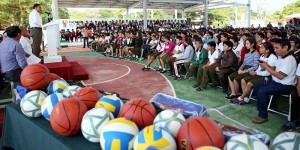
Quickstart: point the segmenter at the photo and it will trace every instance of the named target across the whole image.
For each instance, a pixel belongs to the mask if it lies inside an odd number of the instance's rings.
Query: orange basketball
[[[20,79],[23,86],[31,90],[39,90],[45,88],[49,84],[50,78],[50,74],[49,69],[45,66],[41,64],[33,64],[28,66],[22,71]]]
[[[223,149],[223,148],[225,144],[225,139],[222,131],[220,127],[212,120],[208,118],[202,117],[196,117],[188,119],[185,123],[184,122],[179,131],[177,136],[177,140],[179,147],[180,150],[191,149],[195,149],[199,147],[206,146],[212,146],[217,147],[221,149]]]
[[[76,92],[73,97],[74,99],[82,101],[87,107],[89,109],[94,108],[95,105],[102,95],[99,91],[91,87],[87,87],[83,88],[77,91]]]
[[[50,82],[54,81],[55,80],[61,79],[61,77],[54,73],[50,73]]]
[[[157,113],[156,110],[153,105],[149,102],[145,100],[135,99],[136,100],[131,100],[126,103],[122,108],[119,114],[119,117],[123,117],[128,119],[136,123],[136,124],[140,130],[147,126],[152,125],[155,117],[156,117]]]
[[[71,136],[76,134],[80,132],[81,122],[82,119],[84,115],[87,111],[87,107],[85,106],[83,102],[75,100],[76,99],[67,98],[57,103],[54,107],[51,113],[50,121],[52,129],[57,133],[63,136]]]

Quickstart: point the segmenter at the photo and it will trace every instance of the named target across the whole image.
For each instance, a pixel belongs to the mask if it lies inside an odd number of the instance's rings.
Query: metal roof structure
[[[132,8],[139,9],[143,9],[143,0],[83,0],[57,0],[58,2],[58,7],[85,8],[113,8],[134,9]],[[178,9],[176,10],[189,11],[197,11],[204,10],[205,8],[205,0],[147,0],[147,9],[156,9],[173,10]],[[208,9],[214,9],[222,7],[235,6],[247,6],[247,4],[241,4],[236,0],[208,0]]]

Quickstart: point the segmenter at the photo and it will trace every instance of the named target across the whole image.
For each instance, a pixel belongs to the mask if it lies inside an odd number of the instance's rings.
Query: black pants
[[[289,117],[291,118],[288,118],[290,122],[291,121],[298,121],[300,120],[299,116],[300,104],[300,100],[297,90],[294,90],[291,94],[291,100],[290,104],[291,102],[290,107],[291,107],[290,110],[290,115]]]
[[[82,37],[84,38],[84,42],[83,40],[84,44],[83,48],[85,48],[87,46],[88,47],[89,42],[89,38],[87,37]]]
[[[3,77],[2,73],[0,73],[0,91],[5,88],[4,80]]]
[[[20,77],[22,70],[21,68],[13,70],[3,73],[3,75],[5,80],[16,82],[20,82]]]

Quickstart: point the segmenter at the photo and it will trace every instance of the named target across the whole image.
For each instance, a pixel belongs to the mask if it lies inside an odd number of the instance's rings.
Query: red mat
[[[74,81],[84,80],[88,80],[89,78],[89,76],[86,70],[82,67],[81,66],[78,62],[70,62],[70,63],[72,66],[73,73],[72,77]]]

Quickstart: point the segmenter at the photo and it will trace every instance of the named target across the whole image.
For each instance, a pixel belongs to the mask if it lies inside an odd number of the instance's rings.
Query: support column
[[[58,20],[59,19],[58,6],[58,0],[53,0],[52,3],[52,8],[53,20]]]
[[[143,5],[144,17],[144,21],[143,19],[144,23],[144,31],[147,31],[147,0],[143,0]]]
[[[235,24],[237,27],[238,22],[237,24],[238,20],[238,8],[239,7],[235,6]]]
[[[151,9],[151,19],[155,18],[154,17],[154,11],[155,10]]]
[[[207,30],[208,26],[208,3],[209,5],[208,0],[205,0],[205,27]]]
[[[186,14],[184,8],[182,11],[182,18],[186,18]]]
[[[248,27],[252,26],[251,25],[251,0],[248,0],[248,5],[247,3],[248,9]]]
[[[177,10],[176,8],[174,12],[175,14],[175,19],[177,19]]]
[[[124,13],[126,13],[125,18],[128,19],[129,17],[129,10],[130,9],[126,8],[126,12]]]

